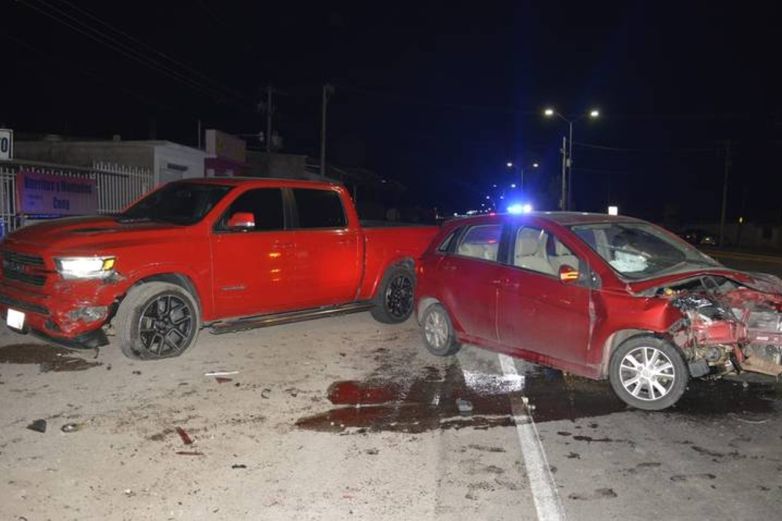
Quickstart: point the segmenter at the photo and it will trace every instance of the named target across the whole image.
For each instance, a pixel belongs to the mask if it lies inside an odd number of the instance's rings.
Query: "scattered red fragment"
[[[194,442],[193,441],[184,429],[180,427],[176,427],[176,431],[179,435],[185,445],[190,445]]]

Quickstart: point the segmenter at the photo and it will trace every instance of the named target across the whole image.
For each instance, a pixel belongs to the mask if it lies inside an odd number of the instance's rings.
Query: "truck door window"
[[[298,217],[298,228],[343,228],[347,226],[347,221],[340,197],[338,192],[332,190],[302,189],[292,189],[295,201]]]
[[[282,193],[279,188],[263,188],[248,191],[237,198],[231,205],[218,224],[217,229],[222,232],[227,230],[227,223],[230,216],[238,212],[248,212],[254,214],[255,226],[254,231],[271,231],[284,229]]]

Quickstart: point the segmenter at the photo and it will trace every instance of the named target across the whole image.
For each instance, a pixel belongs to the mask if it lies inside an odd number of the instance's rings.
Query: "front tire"
[[[422,331],[425,346],[430,353],[436,356],[449,356],[455,354],[460,350],[461,346],[457,341],[454,329],[450,318],[447,312],[443,306],[439,304],[432,304],[425,310],[421,320]]]
[[[131,288],[120,305],[115,319],[117,335],[122,352],[129,358],[140,360],[153,360],[179,356],[195,343],[200,326],[199,309],[195,298],[185,289],[174,284],[159,282],[150,282]]]
[[[688,369],[679,351],[670,342],[657,337],[644,335],[631,338],[620,345],[612,355],[609,367],[609,378],[612,388],[619,398],[629,405],[640,409],[653,411],[665,409],[675,404],[682,396],[686,388],[689,377]]]
[[[379,322],[391,324],[404,322],[411,316],[414,307],[413,303],[415,286],[415,276],[412,270],[405,266],[395,266],[387,271],[378,289],[374,307],[371,311],[371,315]]]

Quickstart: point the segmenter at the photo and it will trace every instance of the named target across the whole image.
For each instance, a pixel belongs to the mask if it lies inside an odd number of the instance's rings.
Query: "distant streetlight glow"
[[[513,182],[510,186],[512,187],[510,188],[516,188],[516,184],[514,183]]]
[[[553,116],[555,112],[553,108],[546,108],[544,112],[544,115],[548,117],[549,117]]]
[[[513,163],[511,162],[507,162],[506,165],[508,168],[512,168],[513,167]]]
[[[533,168],[538,168],[540,166],[539,163],[535,162],[532,165]]]
[[[590,111],[589,115],[591,118],[595,118],[599,117],[600,113],[599,110],[595,109],[594,109]]]

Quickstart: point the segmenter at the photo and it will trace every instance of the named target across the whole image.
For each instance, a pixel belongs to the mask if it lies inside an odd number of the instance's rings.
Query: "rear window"
[[[301,189],[293,189],[293,193],[296,204],[299,228],[342,228],[346,226],[347,222],[342,203],[338,192],[331,190]]]

